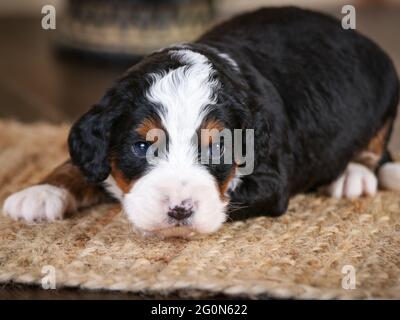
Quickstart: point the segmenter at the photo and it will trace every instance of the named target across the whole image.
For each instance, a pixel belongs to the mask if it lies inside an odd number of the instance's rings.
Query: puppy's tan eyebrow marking
[[[135,130],[143,139],[146,139],[147,134],[150,130],[155,129],[162,129],[162,127],[161,123],[158,119],[150,118],[145,118],[139,125]]]
[[[221,121],[215,119],[211,119],[211,120],[204,121],[206,122],[202,125],[202,129],[209,129],[207,130],[218,129],[216,130],[221,131],[225,128],[224,127]]]

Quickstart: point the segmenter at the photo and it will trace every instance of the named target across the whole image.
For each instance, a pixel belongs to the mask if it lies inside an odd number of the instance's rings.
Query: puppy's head
[[[214,140],[211,134],[202,137],[203,128],[212,133],[244,127],[245,114],[242,99],[238,96],[239,88],[230,70],[225,72],[223,58],[212,57],[186,48],[172,48],[153,54],[129,70],[106,94],[103,99],[88,112],[72,127],[69,138],[70,153],[73,161],[90,180],[97,183],[103,182],[107,190],[120,200],[131,222],[141,231],[169,236],[215,232],[226,219],[226,210],[229,200],[226,192],[236,183],[236,161],[213,161],[217,158],[225,158],[228,152],[221,141]]]

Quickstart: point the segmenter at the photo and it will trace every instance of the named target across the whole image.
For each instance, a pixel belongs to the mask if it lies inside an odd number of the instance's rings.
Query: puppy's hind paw
[[[72,204],[72,197],[66,189],[46,184],[29,187],[11,195],[5,200],[3,208],[4,214],[16,220],[22,220],[29,223],[43,221],[53,221],[58,219],[62,219],[66,211],[70,209]]]
[[[332,197],[339,198],[345,198],[354,199],[362,196],[363,195],[372,196],[376,194],[378,182],[376,177],[374,173],[366,167],[362,165],[355,163],[349,163],[344,173],[337,179],[329,185],[322,187],[321,190],[323,193],[327,194]]]

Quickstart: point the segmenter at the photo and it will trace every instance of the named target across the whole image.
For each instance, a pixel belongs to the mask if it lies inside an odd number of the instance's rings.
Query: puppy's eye
[[[216,159],[221,157],[224,153],[224,144],[221,142],[217,142],[219,143],[213,143],[209,145],[208,154],[210,158],[212,158]]]
[[[132,148],[134,154],[139,157],[145,157],[147,151],[150,146],[150,143],[146,141],[139,141],[135,143],[134,144]]]

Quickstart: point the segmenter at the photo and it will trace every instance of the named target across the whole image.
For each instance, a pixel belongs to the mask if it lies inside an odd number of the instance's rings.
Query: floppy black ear
[[[70,131],[68,140],[70,156],[73,163],[80,168],[89,181],[95,183],[103,181],[107,178],[111,170],[109,159],[109,141],[113,124],[121,112],[119,107],[110,105],[110,98],[106,96],[96,105],[79,119],[72,127]]]

